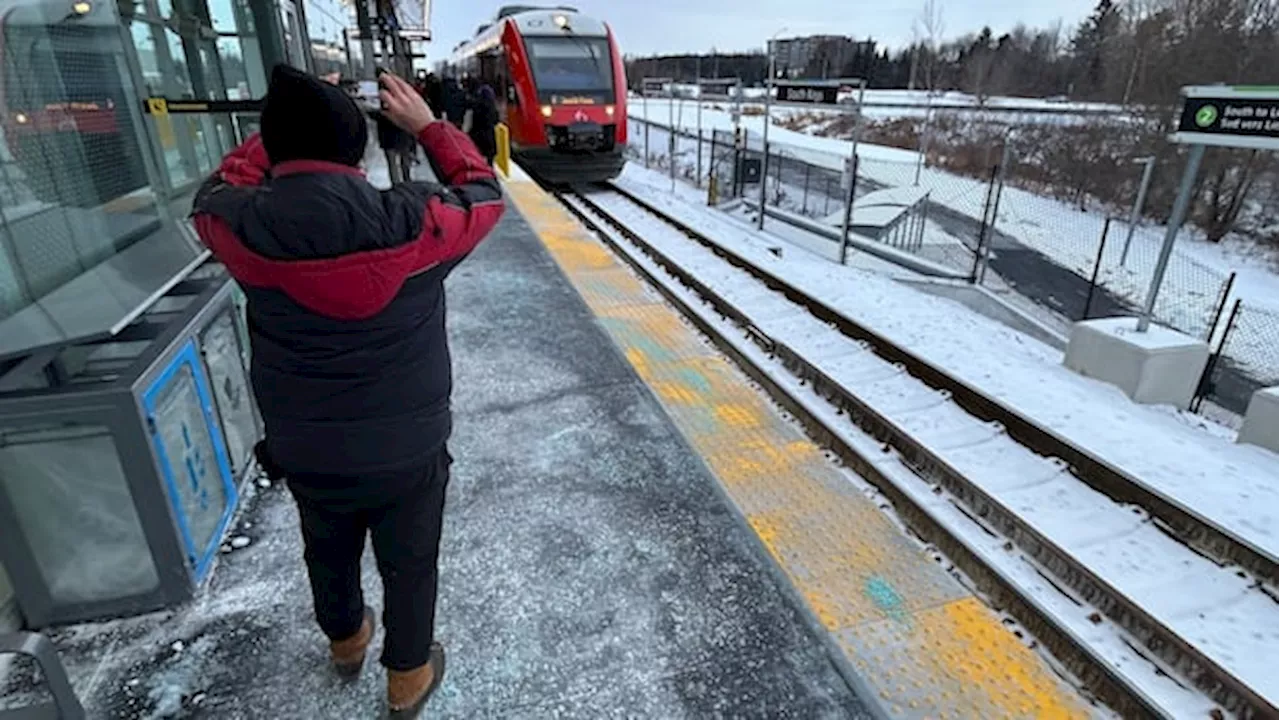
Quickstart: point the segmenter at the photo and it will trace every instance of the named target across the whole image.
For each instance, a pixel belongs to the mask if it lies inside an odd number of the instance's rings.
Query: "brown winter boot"
[[[363,666],[367,649],[374,635],[375,623],[375,616],[371,608],[366,606],[364,610],[364,618],[361,626],[357,633],[349,638],[337,641],[331,641],[330,646],[331,658],[335,669],[341,676],[350,678],[359,674]]]
[[[441,683],[445,670],[445,655],[443,647],[438,643],[432,643],[430,650],[428,662],[417,668],[406,671],[388,670],[388,702],[391,720],[411,720],[417,717],[431,695]]]

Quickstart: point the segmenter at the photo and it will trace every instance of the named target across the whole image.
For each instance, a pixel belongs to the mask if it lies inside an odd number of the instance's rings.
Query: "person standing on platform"
[[[405,131],[388,117],[384,111],[379,110],[372,113],[375,120],[379,146],[384,153],[390,179],[393,184],[408,182],[413,158],[416,154],[416,142],[413,136]]]
[[[441,106],[444,112],[444,118],[457,127],[461,127],[466,109],[466,99],[464,91],[456,78],[452,77],[447,77],[442,80],[441,101]]]
[[[443,117],[444,115],[442,96],[443,92],[443,85],[439,77],[434,73],[428,73],[425,82],[425,92],[424,96],[430,108],[437,117]]]
[[[358,167],[368,139],[365,112],[341,89],[287,66],[274,67],[258,133],[229,154],[196,194],[192,213],[198,234],[246,292],[251,344],[251,380],[267,432],[255,451],[268,476],[285,478],[298,507],[316,619],[328,639],[332,663],[341,675],[359,674],[375,629],[375,613],[365,605],[360,580],[360,559],[370,533],[384,592],[385,641],[380,662],[387,667],[387,699],[393,718],[414,718],[443,679],[445,654],[434,638],[438,556],[450,458],[452,374],[445,325],[445,278],[496,224],[505,210],[500,185],[471,141],[450,123],[438,121],[418,94],[394,74],[379,78],[384,115],[420,142],[443,184],[408,182],[380,192],[369,184]]]
[[[467,119],[464,123],[464,129],[491,166],[497,153],[497,145],[495,132],[499,117],[495,94],[488,84],[480,84],[468,98]]]

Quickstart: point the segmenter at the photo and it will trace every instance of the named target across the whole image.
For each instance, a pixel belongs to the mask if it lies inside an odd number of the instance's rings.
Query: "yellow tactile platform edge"
[[[514,181],[506,185],[513,202],[582,297],[721,484],[820,623],[826,627],[876,698],[869,698],[893,718],[1071,718],[1092,716],[1092,709],[1036,655],[1003,626],[1000,618],[947,574],[847,480],[797,428],[787,423],[731,363],[708,345],[553,198],[533,183]]]

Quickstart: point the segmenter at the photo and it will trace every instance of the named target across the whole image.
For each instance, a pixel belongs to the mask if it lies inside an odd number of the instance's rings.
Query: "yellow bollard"
[[[510,177],[510,153],[509,130],[508,126],[503,123],[497,123],[495,127],[496,152],[495,163],[498,168],[506,177]]]

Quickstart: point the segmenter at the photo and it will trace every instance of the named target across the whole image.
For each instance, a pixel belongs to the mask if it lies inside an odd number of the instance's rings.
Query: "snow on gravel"
[[[1239,445],[1179,420],[1166,409],[1137,406],[1114,387],[1074,374],[1061,365],[1061,352],[945,299],[930,296],[875,274],[793,253],[779,259],[766,249],[779,241],[721,218],[707,208],[681,201],[667,191],[669,179],[630,164],[618,184],[640,195],[734,251],[784,277],[896,343],[1146,483],[1152,489],[1197,512],[1274,557],[1280,547],[1280,465],[1275,454],[1251,445]]]

